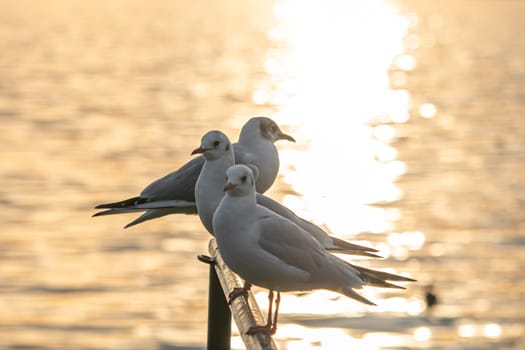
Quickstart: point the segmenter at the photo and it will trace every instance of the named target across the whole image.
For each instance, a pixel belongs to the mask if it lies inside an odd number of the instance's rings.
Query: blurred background
[[[406,1],[402,0],[330,1],[268,0],[263,1],[99,0],[3,1],[0,15],[0,144],[2,155],[0,184],[0,349],[202,349],[205,345],[207,309],[207,267],[197,261],[196,254],[207,252],[208,236],[196,216],[169,216],[123,230],[134,215],[91,218],[94,205],[135,196],[149,183],[184,164],[206,130],[222,129],[234,140],[246,119],[261,114],[272,118],[297,140],[296,145],[280,141],[281,173],[268,194],[341,238],[377,247],[385,259],[362,259],[360,265],[411,275],[419,280],[402,291],[367,288],[362,293],[379,305],[371,308],[325,290],[302,294],[287,293],[283,298],[280,327],[275,338],[281,349],[523,349],[525,345],[525,219],[525,41],[521,39],[525,2],[517,0]],[[262,309],[266,307],[266,292],[255,290]],[[234,330],[233,348],[243,348]]]

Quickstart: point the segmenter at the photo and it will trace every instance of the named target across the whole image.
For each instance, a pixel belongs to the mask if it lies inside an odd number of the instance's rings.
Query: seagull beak
[[[208,149],[201,148],[203,147],[199,147],[195,149],[191,152],[191,155],[197,154],[201,154],[203,153]]]
[[[279,129],[279,132],[277,136],[277,140],[287,140],[291,142],[296,142],[296,140],[291,136],[282,132]]]
[[[229,182],[225,185],[224,190],[224,192],[234,189],[237,186],[235,185],[230,182]]]

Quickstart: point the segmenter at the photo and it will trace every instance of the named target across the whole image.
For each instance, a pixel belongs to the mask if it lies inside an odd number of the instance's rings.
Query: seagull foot
[[[266,334],[270,336],[276,333],[276,327],[272,325],[266,325],[264,326],[254,326],[250,327],[246,333],[246,334],[250,335],[261,334]]]
[[[229,294],[228,299],[228,304],[231,305],[231,304],[237,297],[242,296],[246,296],[251,287],[251,284],[245,282],[243,286],[244,287],[239,288],[239,287],[234,288],[232,292]]]
[[[277,297],[275,301],[275,313],[272,321],[272,309],[274,294],[273,290],[270,290],[268,297],[269,299],[268,316],[266,325],[262,326],[253,326],[249,328],[246,334],[250,335],[262,333],[262,334],[266,334],[270,336],[276,333],[277,326],[277,320],[279,308],[280,300],[280,291],[277,292]]]

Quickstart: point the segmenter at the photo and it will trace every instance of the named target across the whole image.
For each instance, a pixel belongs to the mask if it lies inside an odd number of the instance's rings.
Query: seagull
[[[257,204],[254,175],[250,168],[244,165],[233,165],[227,171],[227,182],[224,188],[225,194],[214,214],[212,224],[220,254],[228,267],[247,282],[268,289],[270,304],[266,325],[253,326],[246,333],[251,334],[263,333],[273,335],[277,328],[277,322],[280,299],[280,292],[325,289],[340,293],[368,305],[376,305],[372,302],[354,291],[368,285],[391,288],[404,288],[388,281],[415,281],[410,278],[364,268],[349,263],[326,251],[320,243],[296,224],[264,207]],[[275,312],[272,318],[272,308],[274,293],[276,291]]]
[[[147,211],[139,217],[125,226],[126,228],[142,222],[173,213],[196,214],[195,195],[195,185],[204,163],[204,157],[196,157],[191,160],[175,171],[153,182],[144,189],[139,196],[126,199],[121,201],[97,205],[94,209],[108,209],[97,213],[92,216],[97,216]],[[233,145],[236,162],[242,164],[252,164],[258,168],[259,174],[256,184],[256,189],[259,193],[263,193],[269,189],[275,180],[280,166],[277,150],[274,143],[279,140],[287,140],[291,142],[296,142],[293,137],[282,132],[278,125],[270,118],[260,116],[249,119],[241,129],[238,142]]]
[[[213,235],[212,218],[217,207],[224,194],[223,188],[226,171],[231,166],[235,164],[233,149],[229,139],[223,132],[217,130],[213,130],[208,132],[202,137],[200,146],[194,149],[191,154],[203,154],[205,161],[195,186],[195,198],[198,215],[203,225],[209,233]]]
[[[213,235],[213,215],[224,195],[224,177],[228,169],[235,164],[234,155],[229,138],[222,132],[218,130],[211,130],[201,138],[201,144],[191,152],[192,155],[203,154],[205,161],[195,186],[195,196],[197,209],[200,220],[209,233]],[[326,249],[341,253],[375,257],[380,257],[374,253],[376,249],[350,243],[329,235],[319,227],[297,216],[294,212],[277,202],[264,195],[256,193],[256,199],[257,203],[277,214],[284,217],[302,227]],[[243,287],[234,289],[229,296],[229,304],[238,296],[245,294],[251,287],[251,283],[245,283]],[[258,176],[258,168],[252,164],[248,164],[255,178]]]
[[[224,195],[223,191],[225,175],[228,169],[235,164],[235,160],[230,141],[226,134],[218,130],[213,130],[206,133],[201,139],[201,144],[191,152],[192,155],[202,154],[205,161],[195,186],[195,194],[196,204],[199,217],[204,226],[210,234],[214,235],[212,222],[214,213]],[[291,210],[272,199],[260,193],[255,193],[256,199],[258,204],[300,226],[313,237],[320,242],[325,249],[333,250],[337,252],[375,257],[380,257],[372,253],[376,251],[376,249],[350,243],[332,236],[316,225],[298,216]],[[252,164],[247,164],[251,172],[258,174],[258,167]]]

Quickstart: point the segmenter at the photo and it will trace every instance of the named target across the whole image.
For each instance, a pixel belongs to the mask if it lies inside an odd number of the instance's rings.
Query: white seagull
[[[395,288],[403,288],[387,281],[414,281],[413,279],[378,271],[363,268],[349,263],[327,252],[318,241],[314,239],[296,224],[257,204],[254,175],[248,166],[236,165],[228,168],[227,175],[226,194],[221,201],[213,217],[213,227],[219,251],[228,267],[247,282],[269,289],[270,306],[266,325],[253,327],[248,330],[249,334],[262,333],[273,334],[277,327],[277,318],[281,291],[305,291],[317,289],[325,289],[337,292],[369,305],[376,305],[353,290],[366,285]],[[277,291],[276,309],[272,319],[273,292]]]
[[[235,164],[233,151],[228,137],[222,131],[215,130],[207,132],[202,138],[200,146],[193,150],[191,154],[203,154],[205,161],[195,187],[195,198],[199,217],[204,226],[210,234],[214,235],[212,222],[214,213],[224,195],[224,177],[228,169]],[[350,243],[329,235],[319,227],[299,217],[286,207],[264,195],[256,193],[256,199],[257,203],[279,215],[297,224],[321,243],[324,248],[342,253],[374,257],[380,257],[372,252],[377,252],[376,249]],[[250,283],[245,283],[243,287],[235,289],[229,296],[229,303],[238,296],[247,292],[251,287]],[[258,174],[258,168],[250,164],[250,168],[253,172]]]
[[[203,154],[205,161],[195,186],[195,197],[199,218],[210,234],[214,234],[212,225],[213,215],[224,195],[224,185],[225,175],[228,169],[235,164],[235,160],[230,141],[224,133],[218,130],[213,130],[208,132],[202,137],[200,146],[193,150],[191,154]],[[379,257],[372,253],[378,251],[375,249],[350,243],[331,236],[319,227],[312,223],[299,217],[289,209],[279,203],[260,193],[255,193],[257,203],[278,215],[282,216],[298,225],[315,238],[327,249],[343,253]],[[249,163],[251,171],[258,172],[258,168]]]
[[[204,157],[196,157],[177,170],[153,182],[144,189],[139,196],[116,202],[97,205],[94,209],[108,209],[92,215],[97,216],[147,211],[139,217],[125,226],[126,228],[151,219],[174,213],[196,214],[196,208],[194,195],[196,182],[204,162]],[[282,132],[278,125],[272,119],[265,117],[255,117],[248,120],[241,130],[238,142],[233,145],[236,162],[240,164],[253,164],[258,168],[259,174],[256,184],[256,188],[259,193],[263,193],[271,187],[277,175],[279,168],[279,156],[274,143],[279,140],[296,141],[293,137]]]

